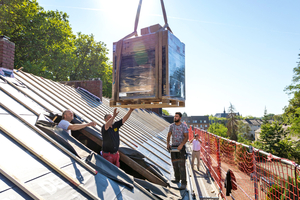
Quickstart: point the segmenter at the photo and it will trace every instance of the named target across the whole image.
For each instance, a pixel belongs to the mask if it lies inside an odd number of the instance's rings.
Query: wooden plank
[[[2,130],[2,131],[16,142],[19,144],[32,154],[38,158],[49,167],[51,168],[62,176],[66,179],[73,185],[79,189],[84,193],[93,199],[97,199],[96,200],[100,199],[100,198],[96,196],[88,190],[76,179],[75,179],[71,176],[65,172],[49,160],[42,155],[37,152],[31,147],[29,147],[26,143],[21,140],[17,138],[11,133],[9,132],[7,128],[5,128],[1,123],[0,126],[0,130]],[[1,106],[3,107],[2,103],[0,103]]]
[[[164,32],[160,31],[158,33],[158,55],[159,53],[158,62],[158,82],[159,94],[158,98],[162,99],[162,91],[163,93],[162,89],[163,85],[162,84],[162,67],[163,69],[162,64],[162,52],[163,44],[162,46],[163,41],[161,40],[163,40],[162,35],[163,37],[163,33]]]
[[[0,102],[0,105],[7,110],[12,114],[34,130],[40,135],[44,137],[47,140],[60,149],[65,153],[70,156],[78,162],[85,168],[94,174],[97,174],[98,172],[92,168],[75,155],[68,150],[64,147],[58,143],[53,139],[36,127],[32,125],[25,120],[6,106]],[[9,93],[8,94],[9,96],[25,107],[28,108],[28,106],[21,101],[19,101],[16,97]],[[37,115],[38,117],[38,114],[30,109],[30,111]],[[4,90],[2,89],[4,88],[0,87],[1,90]]]
[[[138,145],[142,146],[154,155],[158,157],[159,158],[164,162],[169,165],[171,164],[164,159],[162,159],[159,157],[161,156],[159,156],[150,149],[146,147],[142,144],[144,142],[140,140],[141,139],[137,137],[136,140],[133,140],[133,136],[136,134],[127,134],[127,138],[128,137],[134,141],[135,141],[139,144]],[[54,86],[57,91],[61,90],[59,88]],[[127,133],[131,132],[134,130],[129,130],[127,131],[125,132]],[[128,129],[129,127],[125,125],[124,128],[124,129]],[[157,149],[157,151],[158,151],[166,156],[164,153]],[[92,116],[93,116],[93,113],[88,113]],[[58,84],[55,82],[53,82],[53,84]],[[92,140],[95,140],[91,138],[89,138]],[[132,149],[133,147],[129,145]],[[87,106],[86,109],[89,109]],[[92,137],[96,138],[93,136],[92,136]],[[158,166],[160,165],[158,164],[157,164]],[[84,131],[83,129],[82,131]],[[87,134],[89,134],[88,132]]]
[[[165,162],[170,165],[166,160],[161,158],[150,149],[146,147],[142,144],[142,141],[138,142],[138,145],[142,146],[150,152],[155,155],[159,158],[164,162]],[[123,140],[121,141],[123,142],[130,147],[134,149],[134,147]],[[127,133],[127,137],[130,137],[128,138],[133,139],[132,137],[132,136],[136,135],[134,134],[128,135]],[[50,80],[47,80],[50,82],[54,84],[58,84],[59,86],[59,84]],[[88,132],[85,134],[82,129],[81,133],[82,131],[87,137],[89,133]],[[61,90],[57,87],[55,87],[56,91],[57,91]],[[164,153],[157,149],[157,151],[158,151],[165,155]],[[92,113],[88,113],[92,116],[94,115]],[[95,118],[97,119],[97,117],[99,118],[100,116],[96,116]],[[44,79],[45,80],[40,80],[43,81],[48,81]],[[95,139],[91,138],[89,138],[93,140]],[[66,92],[61,91],[64,93]],[[48,86],[51,87],[51,85]],[[132,131],[133,130],[129,131],[132,132]],[[158,166],[160,165],[158,164],[157,164]],[[72,102],[75,103],[77,102]],[[88,109],[90,108],[85,108]],[[94,137],[93,135],[92,137]],[[133,140],[131,140],[133,141],[135,140]],[[163,167],[162,169],[164,169]],[[125,126],[126,128],[126,125]]]
[[[4,167],[0,165],[0,173],[2,174],[9,180],[13,183],[24,192],[32,198],[36,200],[40,200],[45,199],[43,198],[28,187],[17,178],[15,178],[17,177],[6,170],[8,169],[4,169]]]
[[[166,92],[168,92],[164,95],[169,96],[170,94],[170,86],[169,81],[170,83],[169,76],[169,55],[168,57],[169,49],[168,42],[165,43],[167,44],[163,44],[165,47],[165,60],[166,64],[165,69],[166,67],[165,71],[166,69]],[[168,41],[168,32],[164,32],[164,35],[162,35],[166,38],[165,41]]]
[[[157,163],[149,158],[148,159],[150,160],[158,166],[163,170],[167,172],[167,173],[171,173],[169,171],[165,169]],[[40,79],[39,77],[39,81],[34,81],[38,84],[40,84],[46,80],[44,79]],[[43,88],[45,88],[45,90],[50,90],[47,88],[51,88],[51,85],[48,85],[48,87],[45,87],[42,85]],[[56,96],[60,99],[62,99],[61,96],[55,95]],[[83,114],[85,117],[90,118],[90,116],[88,116],[84,114]],[[123,140],[121,138],[121,141],[125,143],[126,145],[127,143]],[[67,102],[65,101],[67,100],[63,99],[64,102]],[[22,73],[26,75],[28,74]],[[143,147],[147,149],[149,148]],[[139,145],[143,146],[142,144]],[[70,105],[69,102],[68,105]],[[131,148],[133,148],[132,145]],[[159,157],[158,157],[158,158],[162,159]],[[32,80],[34,80],[33,78]],[[55,83],[54,81],[53,83]]]
[[[114,98],[112,99],[116,100],[119,100],[119,77],[121,64],[122,58],[122,52],[123,44],[123,40],[119,40],[121,41],[118,41],[117,46],[117,58],[116,71],[114,90],[115,88],[114,93]]]
[[[122,104],[118,104],[120,103],[117,101],[113,103],[115,104],[110,106],[113,107],[130,108],[157,108],[174,107],[181,107],[185,106],[185,105],[184,101],[169,99],[163,99],[163,100],[159,102],[155,101],[151,101],[153,102],[148,101],[144,102],[141,99],[141,103],[137,103],[136,101],[132,101],[122,102]]]
[[[51,94],[57,98],[57,99],[52,99],[56,101],[58,99],[62,101],[63,103],[67,104],[66,108],[70,108],[74,111],[76,111],[78,112],[74,114],[80,113],[81,116],[85,116],[88,119],[92,121],[95,121],[99,126],[103,126],[98,122],[97,122],[99,119],[96,120],[89,115],[86,115],[84,111],[81,108],[77,107],[77,102],[72,101],[62,98],[64,94],[59,95],[55,93],[52,90],[48,89],[52,87],[51,86],[47,84],[44,84],[49,86],[47,87],[46,87],[40,83],[44,82],[44,79],[42,79],[39,77],[38,77],[31,75],[31,78],[29,74],[22,72],[21,72],[22,74],[28,77],[37,84],[41,86],[44,90],[43,92],[47,91]],[[27,79],[25,80],[31,84],[32,84],[32,82],[24,77],[23,75],[22,78]],[[100,132],[102,131],[97,128],[98,127],[93,127]],[[39,79],[38,81],[35,79]],[[122,138],[121,141],[123,142]],[[76,107],[76,108],[74,107],[75,105]],[[130,146],[131,148],[133,147],[131,146]],[[125,141],[124,143],[126,143]],[[73,104],[70,104],[71,103]],[[103,122],[102,123],[103,125]]]
[[[120,156],[120,160],[121,160],[125,163],[130,166],[134,166],[136,168],[132,168],[136,171],[149,180],[150,182],[161,185],[167,188],[168,184],[160,179],[155,175],[153,174],[149,171],[143,167],[141,166],[133,160],[121,152],[119,152]]]
[[[155,66],[156,76],[155,74],[156,78],[155,87],[156,88],[155,95],[156,98],[160,98],[161,94],[160,96],[159,83],[159,68],[156,66],[159,66],[159,48],[160,48],[159,44],[159,40],[158,33],[155,33],[155,38],[156,42],[154,43],[156,43],[155,48],[155,64],[156,68]]]

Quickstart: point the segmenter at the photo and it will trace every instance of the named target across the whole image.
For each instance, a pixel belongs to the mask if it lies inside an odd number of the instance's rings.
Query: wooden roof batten
[[[38,95],[44,99],[45,100],[47,100],[47,98],[45,98],[38,94]],[[160,185],[166,185],[161,183],[163,182],[160,181],[159,182]],[[56,107],[57,109],[62,111],[61,108]],[[125,155],[122,156],[121,154],[121,157],[125,158]],[[51,105],[55,106],[56,105],[52,103]],[[40,106],[44,107],[46,106],[42,105]],[[161,165],[160,167],[163,169],[164,169]],[[21,77],[24,79],[26,77]],[[27,81],[31,81],[29,80],[27,79]],[[148,158],[150,161],[152,160]],[[37,94],[36,90],[35,93]],[[50,101],[46,101],[49,102],[50,104]],[[153,175],[154,174],[150,175],[153,176]],[[143,169],[145,170],[144,167]],[[147,178],[150,179],[152,178]],[[67,107],[66,105],[65,107]],[[19,87],[19,89],[20,89],[20,88]],[[43,87],[43,89],[44,89],[44,88]],[[32,89],[32,91],[33,91],[33,90]],[[24,91],[23,90],[23,92],[24,92]],[[68,105],[68,107],[69,107],[69,106]],[[76,110],[76,109],[75,108],[75,110]],[[154,161],[154,163],[155,163],[155,162]],[[158,166],[159,166],[159,165],[158,164]],[[149,176],[148,175],[148,177],[149,177]],[[155,177],[155,176],[154,175],[154,177]],[[151,180],[151,182],[152,182],[152,181]]]
[[[30,75],[35,82],[51,93],[56,97],[58,98],[67,104],[68,104],[68,107],[75,111],[76,110],[80,113],[80,115],[85,117],[92,121],[95,121],[98,125],[100,124],[96,122],[99,120],[99,118],[95,117],[94,116],[93,114],[89,113],[91,115],[86,115],[86,114],[80,107],[79,109],[82,111],[78,111],[78,108],[79,107],[75,106],[76,104],[77,103],[73,101],[75,100],[70,101],[74,104],[71,105],[67,100],[67,99],[70,100],[64,93],[59,93],[65,97],[65,99],[54,93],[55,92],[50,91],[51,85],[47,84],[45,84],[49,87],[46,87],[40,83],[45,83],[45,79],[31,75]],[[169,165],[171,164],[167,162],[163,159],[162,159],[152,151],[140,143],[139,145],[143,146],[143,148],[147,149],[147,150],[155,155],[164,162]],[[154,163],[166,172],[169,173],[171,173],[170,172],[158,163],[152,160],[151,158],[147,157],[150,161]],[[100,132],[102,131],[97,128],[98,127],[93,127],[96,129]],[[131,140],[127,141],[131,143],[134,145],[135,145]],[[125,140],[124,139],[120,138],[122,142],[127,143],[123,141]],[[35,81],[34,78],[39,79],[39,81]],[[26,75],[28,74],[23,72],[21,72]],[[136,149],[132,146],[129,146],[134,149]],[[105,121],[101,119],[103,118],[100,118],[101,121]],[[128,136],[128,134],[124,134],[127,136]],[[92,116],[93,118],[89,117]],[[104,123],[105,122],[101,123],[104,124]],[[56,89],[58,89],[57,87]],[[101,124],[100,126],[102,126]],[[124,133],[123,131],[122,133]],[[130,135],[129,137],[131,137]],[[76,115],[76,112],[75,113]]]

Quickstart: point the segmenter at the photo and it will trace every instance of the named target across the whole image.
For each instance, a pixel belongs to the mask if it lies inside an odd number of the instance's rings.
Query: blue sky
[[[263,115],[265,107],[269,113],[282,114],[284,106],[288,105],[289,96],[282,90],[291,83],[293,75],[293,68],[297,66],[298,58],[300,51],[300,17],[299,13],[300,1],[292,0],[250,0],[164,0],[169,25],[176,36],[185,44],[186,50],[186,108],[164,108],[173,114],[177,111],[185,112],[189,115],[203,115],[219,113],[228,108],[231,102],[238,112],[244,116],[250,115],[259,117]],[[139,0],[42,0],[37,1],[46,10],[57,10],[65,12],[69,15],[69,20],[74,33],[79,32],[86,34],[94,34],[96,41],[103,41],[109,50],[108,58],[112,59],[112,44],[133,31],[136,12]],[[138,30],[158,23],[164,25],[162,13],[159,0],[143,0]]]

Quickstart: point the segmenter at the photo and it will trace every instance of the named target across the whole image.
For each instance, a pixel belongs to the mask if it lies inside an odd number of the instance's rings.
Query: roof
[[[245,122],[243,123],[248,123],[250,125],[256,126],[260,126],[263,122],[263,121],[259,119],[260,120],[256,119],[246,119],[241,121]]]
[[[182,117],[182,120],[186,120],[184,121],[189,120],[198,120],[196,121],[202,120],[206,120],[208,124],[209,120],[208,122],[209,118],[208,116],[191,116],[189,117]]]
[[[221,118],[225,118],[230,114],[228,113],[222,112],[224,113],[217,113],[216,112],[215,117]],[[237,113],[233,113],[236,114],[238,117],[240,115],[238,111]]]
[[[257,126],[261,126],[263,124],[263,120],[259,119],[246,119],[241,121],[245,122],[243,123],[248,123],[250,125]],[[270,123],[274,122],[274,120],[268,120],[269,124]]]
[[[166,139],[169,123],[151,112],[140,109],[136,109],[126,123],[120,129],[120,159],[123,164],[136,167],[135,172],[147,177],[150,182],[145,183],[137,180],[134,174],[129,174],[125,171],[116,167],[107,161],[92,149],[92,146],[85,145],[56,126],[56,121],[63,110],[71,109],[76,116],[74,123],[80,123],[94,121],[98,124],[95,128],[85,128],[80,133],[93,139],[94,145],[100,145],[102,141],[101,127],[104,123],[104,114],[114,111],[108,105],[110,101],[106,98],[101,102],[82,90],[20,71],[13,70],[15,78],[0,76],[0,149],[1,153],[0,168],[0,200],[13,196],[28,199],[29,196],[38,198],[81,199],[119,199],[126,197],[133,199],[154,199],[158,197],[165,198],[164,194],[158,192],[161,186],[167,191],[172,189],[164,187],[173,177],[170,155],[166,149]],[[127,109],[117,108],[120,112],[117,119],[121,119],[127,113]],[[179,193],[173,192],[174,198],[187,198]]]

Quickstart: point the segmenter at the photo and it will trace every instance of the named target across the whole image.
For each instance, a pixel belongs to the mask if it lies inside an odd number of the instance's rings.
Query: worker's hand
[[[171,148],[169,143],[167,143],[167,149],[169,150]]]
[[[181,143],[177,148],[179,151],[183,148],[183,145]]]
[[[117,108],[115,108],[113,114],[114,119],[118,114],[120,112],[117,112]]]
[[[88,126],[92,126],[95,127],[97,125],[95,121],[94,123],[93,121],[89,123]]]
[[[131,113],[134,109],[135,108],[130,108]]]

